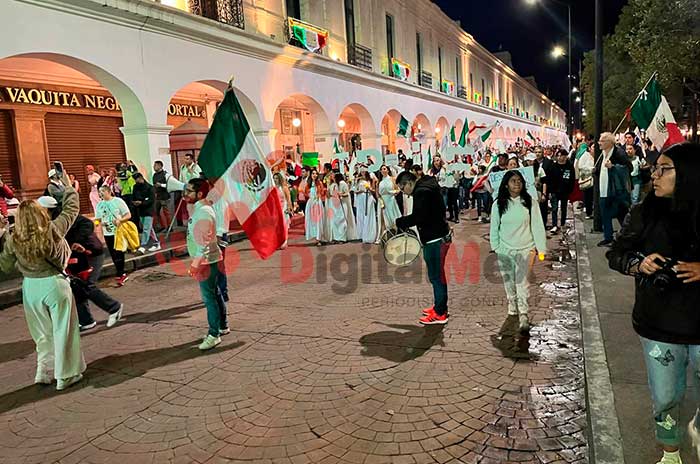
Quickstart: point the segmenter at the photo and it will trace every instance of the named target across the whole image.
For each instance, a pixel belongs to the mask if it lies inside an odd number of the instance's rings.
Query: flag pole
[[[637,96],[633,102],[629,107],[631,109],[637,101],[644,90],[654,78],[658,76],[658,71],[655,71],[643,87],[642,91],[639,92]],[[626,113],[620,121],[616,128],[616,129],[612,132],[614,136],[627,118],[627,114]]]

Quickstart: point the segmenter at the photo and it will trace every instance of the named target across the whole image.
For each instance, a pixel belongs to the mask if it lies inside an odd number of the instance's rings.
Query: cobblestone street
[[[184,275],[183,262],[137,271],[125,287],[108,291],[126,304],[126,320],[110,330],[103,325],[81,336],[88,369],[82,382],[60,393],[52,387],[34,386],[35,350],[19,305],[0,312],[0,463],[221,463],[225,462],[288,463],[587,463],[586,419],[583,362],[578,299],[574,244],[561,242],[561,233],[548,242],[554,259],[536,263],[531,292],[531,318],[534,324],[530,338],[516,336],[517,318],[506,318],[505,294],[494,255],[488,253],[487,226],[464,220],[454,227],[457,235],[450,254],[450,324],[421,328],[417,322],[421,309],[431,304],[431,291],[421,259],[410,270],[386,267],[377,247],[355,244],[308,248],[294,239],[288,250],[261,262],[245,241],[228,248],[231,332],[215,350],[202,354],[196,346],[206,333],[206,316],[196,283]],[[104,314],[93,307],[94,316],[104,319]]]

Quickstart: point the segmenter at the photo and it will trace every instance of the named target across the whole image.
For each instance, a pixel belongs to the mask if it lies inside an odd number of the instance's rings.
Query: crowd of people
[[[515,144],[497,154],[485,149],[446,162],[438,150],[426,170],[400,151],[397,166],[383,165],[373,170],[372,159],[356,163],[352,173],[347,162],[326,163],[319,167],[301,166],[292,161],[274,167],[273,179],[288,229],[293,214],[304,215],[306,240],[318,246],[356,241],[378,245],[388,233],[412,230],[420,241],[435,304],[423,310],[419,322],[424,325],[445,324],[449,319],[445,258],[452,241],[451,225],[466,219],[489,224],[490,249],[496,254],[507,297],[506,317],[516,317],[522,334],[530,332],[528,277],[537,258],[544,259],[548,238],[565,230],[572,209],[581,209],[586,219],[593,219],[596,196],[604,239],[597,245],[611,248],[606,254],[612,269],[635,277],[636,294],[632,324],[640,337],[652,393],[657,439],[665,449],[661,464],[680,464],[680,406],[685,390],[687,364],[700,376],[700,318],[694,304],[700,297],[700,201],[697,196],[700,148],[692,143],[673,146],[661,154],[648,142],[629,131],[619,144],[612,133],[600,134],[597,157],[594,139],[576,140],[570,150],[559,146]],[[98,171],[87,165],[89,195],[95,219],[80,215],[79,183],[56,163],[42,198],[19,203],[13,233],[8,233],[7,202],[15,193],[0,179],[0,269],[6,273],[16,269],[23,275],[23,300],[28,327],[37,347],[36,383],[49,384],[56,378],[59,391],[81,380],[85,367],[78,333],[96,326],[88,302],[107,312],[107,328],[120,322],[125,306],[97,286],[104,260],[103,240],[117,270],[117,286],[129,279],[124,270],[125,252],[119,232],[128,224],[141,234],[136,241],[140,253],[161,249],[156,229],[162,230],[171,218],[170,176],[156,160],[150,184],[132,163],[121,163],[113,169]],[[188,222],[187,247],[192,259],[189,273],[197,279],[207,312],[208,333],[198,348],[212,350],[229,331],[226,304],[228,296],[222,241],[228,226],[207,198],[211,187],[191,154],[180,169],[182,206],[175,213]],[[700,412],[687,427],[693,446],[700,447]],[[615,237],[612,219],[618,219],[622,231]]]

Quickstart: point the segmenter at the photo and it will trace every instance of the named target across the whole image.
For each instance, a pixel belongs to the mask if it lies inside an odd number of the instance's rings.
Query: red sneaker
[[[443,325],[448,322],[449,318],[447,314],[441,316],[434,313],[419,319],[419,323],[426,325],[436,325],[438,324]]]
[[[434,308],[434,306],[432,306],[428,308],[422,310],[422,314],[425,316],[428,316],[435,313]]]
[[[122,276],[116,278],[116,282],[118,287],[120,287],[124,285],[129,278],[127,274],[123,274]]]

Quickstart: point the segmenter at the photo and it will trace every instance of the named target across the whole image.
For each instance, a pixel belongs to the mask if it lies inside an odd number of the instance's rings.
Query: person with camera
[[[36,345],[37,363],[35,384],[51,384],[54,376],[57,380],[56,390],[62,390],[80,381],[86,366],[81,349],[77,316],[73,308],[73,298],[69,281],[63,276],[63,270],[67,267],[71,251],[65,237],[79,213],[80,206],[78,194],[71,185],[61,163],[56,163],[56,173],[61,176],[65,189],[62,198],[62,212],[52,221],[47,211],[35,200],[25,200],[20,203],[17,210],[14,232],[3,237],[4,242],[0,254],[0,271],[8,273],[16,269],[23,275],[22,290],[24,311],[29,331]]]
[[[679,449],[681,443],[680,408],[686,388],[686,371],[689,363],[696,380],[700,374],[700,312],[697,305],[700,300],[700,190],[700,145],[686,143],[673,146],[660,155],[652,172],[653,191],[639,205],[635,205],[625,220],[621,232],[606,255],[612,269],[635,278],[635,299],[633,313],[633,325],[641,341],[652,398],[657,441],[663,446],[664,455],[658,464],[681,464]],[[696,409],[695,417],[688,426],[688,432],[696,451],[700,449],[700,415]]]

